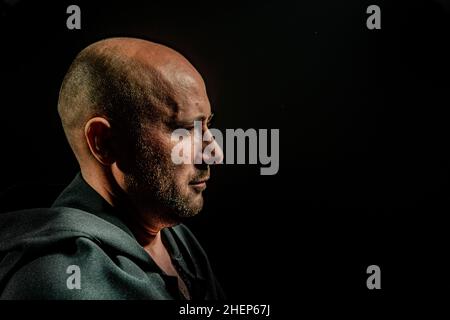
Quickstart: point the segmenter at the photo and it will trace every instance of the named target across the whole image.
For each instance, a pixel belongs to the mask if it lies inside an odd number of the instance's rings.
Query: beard
[[[184,193],[182,187],[176,184],[177,179],[176,172],[177,166],[172,161],[170,157],[170,152],[164,152],[162,148],[153,146],[139,139],[136,145],[136,158],[133,166],[125,176],[125,183],[128,190],[141,209],[159,213],[159,219],[174,224],[179,223],[182,219],[197,215],[201,210],[203,206],[203,199],[201,194],[194,198],[188,190]],[[198,176],[205,176],[203,174]]]

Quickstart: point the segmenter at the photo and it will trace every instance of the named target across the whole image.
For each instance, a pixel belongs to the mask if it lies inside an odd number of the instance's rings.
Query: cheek
[[[167,165],[171,168],[171,172],[173,173],[173,178],[178,186],[185,186],[190,182],[191,174],[194,168],[193,164],[175,164],[172,160],[171,154],[173,149],[177,144],[177,142],[174,142],[169,139],[164,141],[164,150],[165,154],[164,154],[166,161]]]
[[[191,165],[188,165],[183,164],[179,165],[174,165],[174,179],[178,185],[182,185],[180,186],[187,185],[190,181]]]
[[[154,132],[150,139],[149,137],[148,143],[152,145],[152,149],[154,150],[157,155],[156,157],[162,162],[161,165],[167,168],[171,168],[175,165],[171,159],[171,154],[173,147],[174,143],[171,141],[170,137],[165,134],[158,132]]]
[[[171,171],[173,175],[172,179],[174,180],[176,184],[180,186],[187,185],[190,181],[192,174],[195,170],[194,165],[190,163],[186,164],[177,164],[172,161],[172,150],[178,145],[179,141],[172,141],[171,134],[162,134],[156,135],[154,140],[158,145],[158,151],[162,154],[165,163],[166,169]],[[188,139],[186,139],[182,142],[187,151],[192,149],[192,140]]]

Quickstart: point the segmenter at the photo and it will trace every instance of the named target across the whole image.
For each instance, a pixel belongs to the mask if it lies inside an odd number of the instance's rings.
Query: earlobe
[[[111,147],[111,127],[109,122],[104,118],[100,117],[96,117],[91,119],[86,123],[85,128],[85,138],[91,153],[101,164],[106,165],[111,165],[114,161],[112,156]]]

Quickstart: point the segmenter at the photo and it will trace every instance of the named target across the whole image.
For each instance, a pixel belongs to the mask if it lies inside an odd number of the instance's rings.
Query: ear
[[[112,132],[110,123],[105,118],[99,117],[94,117],[87,122],[84,129],[85,138],[92,154],[101,164],[106,165],[110,165],[115,162],[112,139]]]

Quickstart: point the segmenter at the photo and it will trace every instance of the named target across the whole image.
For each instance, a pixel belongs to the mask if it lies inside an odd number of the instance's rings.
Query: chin
[[[193,215],[197,215],[202,210],[203,206],[203,198],[201,195],[199,198],[195,200],[190,204],[190,208],[193,213]]]
[[[195,216],[200,213],[203,207],[203,202],[204,204],[203,198],[200,194],[200,196],[192,202],[191,203],[189,207],[190,207],[191,215],[189,216]]]
[[[203,206],[203,198],[201,194],[194,194],[190,193],[179,200],[184,199],[176,204],[172,203],[171,210],[170,210],[173,214],[173,216],[177,217],[183,220],[197,215],[202,210]]]

